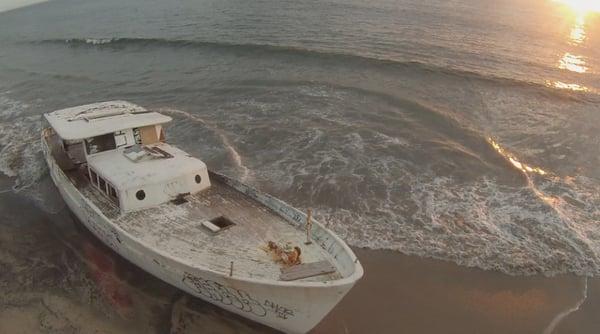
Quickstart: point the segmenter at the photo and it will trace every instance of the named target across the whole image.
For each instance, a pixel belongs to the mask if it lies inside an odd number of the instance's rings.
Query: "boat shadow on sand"
[[[154,277],[131,263],[106,246],[82,225],[76,217],[65,207],[54,215],[38,209],[30,199],[14,193],[0,194],[5,207],[4,220],[0,225],[2,246],[0,250],[0,294],[7,296],[0,304],[0,321],[5,324],[0,326],[0,331],[28,327],[33,333],[50,331],[84,333],[93,330],[103,333],[164,333],[179,334],[205,332],[208,327],[212,333],[280,333],[275,330],[251,321],[201,300]]]

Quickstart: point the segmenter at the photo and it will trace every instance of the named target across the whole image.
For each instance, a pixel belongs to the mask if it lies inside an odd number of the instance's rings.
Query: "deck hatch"
[[[224,216],[219,216],[208,221],[204,221],[202,224],[205,228],[209,229],[212,233],[217,233],[230,227],[236,224]]]

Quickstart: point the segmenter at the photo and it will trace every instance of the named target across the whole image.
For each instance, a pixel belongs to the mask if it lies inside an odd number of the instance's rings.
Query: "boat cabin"
[[[103,194],[119,207],[121,212],[128,212],[156,206],[169,201],[183,201],[185,197],[211,187],[207,167],[204,162],[165,142],[164,124],[172,121],[170,117],[143,108],[125,101],[114,101],[75,107],[52,112],[44,115],[51,128],[51,149],[57,163],[63,171],[79,171]]]

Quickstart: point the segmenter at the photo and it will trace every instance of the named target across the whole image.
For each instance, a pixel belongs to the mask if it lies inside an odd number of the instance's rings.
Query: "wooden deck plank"
[[[285,281],[291,281],[311,277],[327,274],[334,273],[337,269],[328,261],[318,261],[320,262],[307,263],[291,266],[292,267],[282,268],[281,271],[280,280]]]

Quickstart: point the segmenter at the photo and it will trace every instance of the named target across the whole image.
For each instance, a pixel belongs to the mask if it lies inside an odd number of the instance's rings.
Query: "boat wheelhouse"
[[[196,193],[210,187],[207,167],[202,161],[166,143],[163,124],[172,121],[170,117],[123,102],[98,103],[93,110],[82,107],[77,107],[46,115],[47,120],[55,133],[54,142],[55,154],[62,170],[87,169],[84,174],[97,189],[116,204],[122,212],[127,212],[152,207],[183,196]]]

